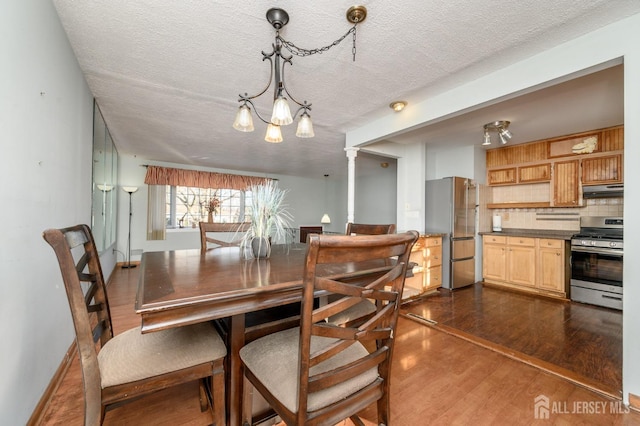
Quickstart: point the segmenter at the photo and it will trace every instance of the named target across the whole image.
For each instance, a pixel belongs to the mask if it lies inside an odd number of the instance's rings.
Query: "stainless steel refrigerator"
[[[425,228],[426,232],[444,233],[442,249],[442,264],[443,272],[442,288],[454,289],[473,284],[475,280],[475,238],[476,206],[476,185],[472,180],[459,177],[448,177],[440,179],[426,181],[426,189]]]

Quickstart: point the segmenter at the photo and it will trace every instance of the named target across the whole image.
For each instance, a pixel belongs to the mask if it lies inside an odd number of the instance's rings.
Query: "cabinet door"
[[[485,242],[483,248],[483,278],[487,280],[506,281],[506,245],[502,244],[490,244]]]
[[[579,199],[579,186],[578,177],[579,165],[578,160],[570,160],[572,161],[555,162],[554,166],[553,187],[554,191],[553,198],[553,206],[572,206],[577,207]]]
[[[488,171],[488,185],[495,185],[516,184],[516,167],[511,168],[492,170]]]
[[[622,182],[622,159],[620,154],[615,155],[591,158],[586,158],[582,160],[582,183],[586,185],[595,184],[618,183]]]
[[[518,167],[518,182],[521,183],[546,182],[550,181],[551,175],[551,167],[550,163],[546,163],[548,164],[544,164],[529,166]]]
[[[536,264],[535,247],[509,245],[507,257],[508,261],[507,280],[512,283],[531,287],[535,287],[535,269]]]
[[[565,265],[564,246],[565,242],[561,240],[554,240],[540,239],[538,255],[538,261],[537,286],[543,290],[565,293]]]

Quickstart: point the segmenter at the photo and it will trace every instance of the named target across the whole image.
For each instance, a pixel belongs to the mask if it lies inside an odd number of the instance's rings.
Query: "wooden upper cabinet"
[[[554,163],[553,190],[553,206],[579,206],[579,183],[578,179],[579,173],[579,160],[572,160],[570,161],[560,161]]]
[[[588,158],[582,159],[582,183],[586,185],[596,184],[617,183],[622,182],[622,157],[621,153],[616,155]]]
[[[602,131],[602,136],[600,139],[599,147],[598,151],[601,152],[620,151],[624,150],[624,127],[622,126],[608,129]]]
[[[526,183],[541,182],[550,181],[551,177],[551,166],[550,162],[545,164],[519,167],[518,170],[518,183]]]
[[[491,185],[512,184],[516,184],[516,167],[511,168],[492,170],[488,171],[488,184]]]

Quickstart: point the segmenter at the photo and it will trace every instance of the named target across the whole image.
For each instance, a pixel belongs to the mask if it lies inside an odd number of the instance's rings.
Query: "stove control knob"
[[[617,243],[615,242],[610,242],[609,245],[610,247],[615,248],[617,245]]]
[[[585,240],[581,240],[581,245],[585,245],[583,246],[589,245],[589,242]]]
[[[590,241],[591,246],[596,246],[596,241]]]

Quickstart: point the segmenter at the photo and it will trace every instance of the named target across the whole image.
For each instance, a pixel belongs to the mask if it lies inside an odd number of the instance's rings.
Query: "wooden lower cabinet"
[[[483,276],[486,283],[498,285],[563,298],[567,298],[567,287],[569,283],[568,244],[565,240],[522,237],[484,235],[483,240]]]
[[[565,286],[570,278],[568,268],[566,265],[566,260],[568,255],[565,241],[553,239],[539,239],[538,255],[537,286],[541,289],[566,294]]]
[[[422,295],[426,292],[434,290],[438,288],[442,285],[442,236],[421,236],[413,247],[410,259],[410,261],[417,264],[413,269],[413,277],[406,277],[403,299],[411,298]]]

